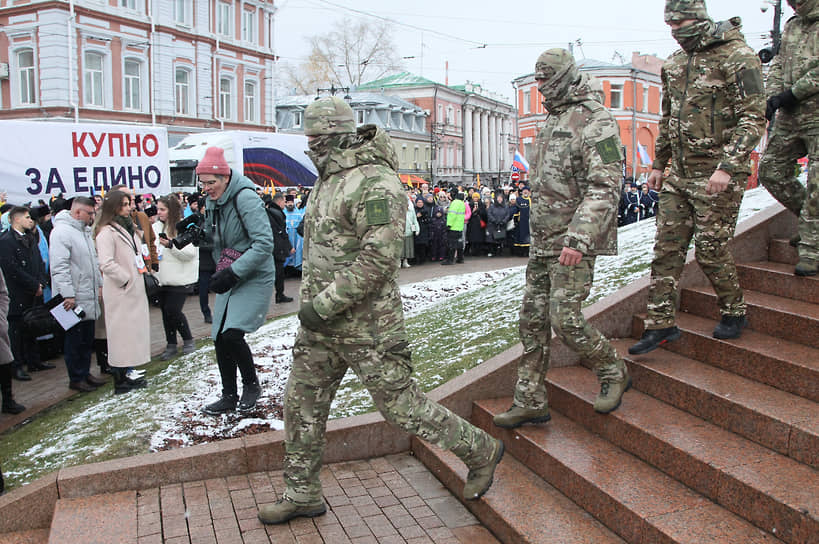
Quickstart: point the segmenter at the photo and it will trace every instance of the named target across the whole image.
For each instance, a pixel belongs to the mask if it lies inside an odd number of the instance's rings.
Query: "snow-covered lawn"
[[[220,381],[212,344],[206,343],[194,354],[177,358],[158,372],[149,372],[149,388],[115,397],[108,387],[62,406],[3,436],[0,445],[3,469],[11,485],[20,485],[44,473],[67,466],[234,437],[282,427],[281,402],[291,362],[291,350],[298,323],[294,315],[273,320],[248,337],[264,393],[256,409],[242,418],[236,413],[215,418],[201,413],[201,406],[218,398]],[[506,269],[437,278],[401,287],[417,380],[425,391],[433,388],[517,343],[517,314],[524,284],[524,266]],[[619,255],[597,259],[594,287],[587,303],[594,302],[647,273],[652,254],[655,221],[648,220],[619,229]],[[349,372],[334,401],[332,418],[372,411],[371,399]],[[775,202],[763,188],[746,192],[741,211],[740,222]]]

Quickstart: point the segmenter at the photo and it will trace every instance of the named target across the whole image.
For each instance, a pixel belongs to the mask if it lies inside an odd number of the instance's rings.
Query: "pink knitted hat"
[[[199,163],[196,169],[196,174],[198,175],[207,174],[230,175],[230,168],[224,156],[224,149],[217,147],[209,147],[206,151],[204,157]]]

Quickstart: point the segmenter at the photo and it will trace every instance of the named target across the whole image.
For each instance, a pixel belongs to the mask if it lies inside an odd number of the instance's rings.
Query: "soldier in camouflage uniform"
[[[631,354],[645,353],[680,336],[675,320],[679,280],[689,245],[693,236],[697,261],[717,294],[721,319],[713,334],[718,339],[738,338],[747,323],[745,302],[738,280],[734,261],[726,246],[735,232],[739,208],[750,169],[750,156],[764,129],[764,97],[760,61],[743,39],[739,17],[718,23],[710,19],[703,0],[666,0],[665,19],[682,49],[674,53],[663,66],[661,75],[663,86],[662,115],[654,162],[647,183],[651,189],[661,190],[645,332],[639,342],[628,349]],[[671,174],[663,181],[663,172],[671,159]]]
[[[552,328],[564,343],[592,363],[602,387],[593,405],[597,412],[608,413],[617,408],[631,381],[624,363],[608,340],[584,320],[580,306],[590,293],[596,255],[617,254],[617,216],[619,202],[622,152],[617,121],[602,104],[602,93],[598,81],[580,74],[570,53],[563,49],[551,49],[540,55],[535,66],[535,79],[550,116],[537,137],[531,176],[531,244],[523,300],[519,320],[519,332],[524,352],[518,363],[518,376],[512,408],[494,418],[495,425],[512,429],[526,423],[544,422],[550,420],[545,380],[549,362]]]
[[[797,13],[786,24],[779,53],[774,59],[768,74],[767,85],[768,98],[766,116],[773,124],[769,141],[760,165],[759,180],[779,201],[799,217],[799,236],[792,241],[798,245],[800,259],[795,269],[796,275],[813,276],[819,272],[819,63],[819,0],[787,0]],[[807,154],[809,158],[807,190],[795,177],[796,160]]]
[[[281,523],[298,516],[316,516],[325,512],[319,475],[325,443],[326,422],[334,395],[348,368],[352,369],[370,393],[376,406],[388,421],[458,456],[470,468],[464,490],[464,499],[476,499],[487,491],[504,450],[502,443],[426,397],[411,378],[412,366],[397,279],[406,219],[406,196],[396,172],[398,161],[387,133],[369,124],[357,129],[352,110],[343,100],[333,97],[313,101],[305,111],[304,118],[312,159],[319,173],[304,219],[304,251],[299,318],[301,322],[293,350],[293,364],[284,399],[285,444],[284,477],[286,488],[281,500],[260,510],[259,517],[263,523]]]

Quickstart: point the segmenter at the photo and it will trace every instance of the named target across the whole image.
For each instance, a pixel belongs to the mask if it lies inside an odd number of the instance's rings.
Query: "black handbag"
[[[142,274],[144,282],[146,295],[150,298],[158,294],[160,290],[160,285],[156,277],[151,272],[147,272]]]
[[[23,316],[23,322],[31,337],[36,338],[52,333],[57,325],[56,319],[52,316],[48,308],[43,304],[39,304],[24,311]]]

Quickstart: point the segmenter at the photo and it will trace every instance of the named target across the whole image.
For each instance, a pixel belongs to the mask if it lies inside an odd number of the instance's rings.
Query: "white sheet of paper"
[[[68,330],[81,321],[81,319],[71,310],[66,310],[61,303],[49,311],[51,313],[64,330]]]

